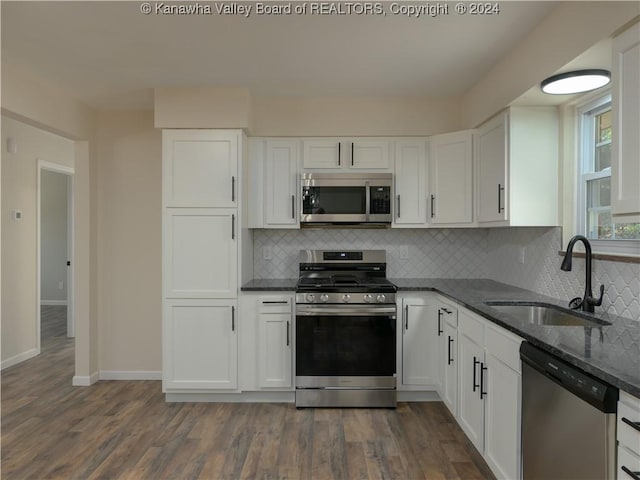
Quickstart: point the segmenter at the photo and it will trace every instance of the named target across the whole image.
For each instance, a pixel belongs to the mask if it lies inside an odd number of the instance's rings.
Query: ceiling
[[[255,11],[247,18],[237,15],[217,15],[214,3],[200,3],[213,9],[213,15],[184,16],[155,14],[143,15],[140,11],[141,2],[118,1],[114,2],[21,2],[1,1],[2,60],[29,70],[68,91],[71,95],[93,107],[102,109],[149,108],[153,106],[152,87],[217,85],[247,87],[255,96],[419,96],[446,97],[461,95],[478,82],[522,38],[556,7],[556,2],[500,2],[500,14],[487,16],[458,15],[454,12],[436,17],[409,18],[391,13],[389,3],[384,3],[385,15],[256,15]]]

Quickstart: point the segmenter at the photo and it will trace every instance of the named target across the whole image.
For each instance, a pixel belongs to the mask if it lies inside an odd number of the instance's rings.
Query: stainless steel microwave
[[[392,174],[382,173],[303,173],[301,181],[302,194],[301,219],[301,226],[340,225],[389,226],[392,220]]]

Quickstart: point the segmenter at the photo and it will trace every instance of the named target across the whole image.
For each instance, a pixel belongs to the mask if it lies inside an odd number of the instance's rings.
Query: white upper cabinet
[[[473,222],[473,131],[462,131],[453,133],[434,136],[430,140],[430,150],[429,161],[430,165],[429,212],[430,223],[435,225],[466,224]]]
[[[241,136],[237,131],[185,130],[163,130],[163,178],[164,206],[169,207],[237,207],[238,203],[238,148]]]
[[[298,172],[298,140],[266,140],[266,159],[264,169],[265,173],[264,198],[264,223],[266,227],[299,228],[297,182]]]
[[[416,140],[399,140],[395,142],[395,190],[396,196],[394,218],[394,226],[413,227],[425,226],[426,218],[426,189],[427,171],[426,142],[423,138]]]
[[[331,139],[303,139],[303,159],[302,164],[304,169],[309,170],[324,169],[338,170],[345,169],[380,170],[390,171],[393,167],[391,159],[391,141],[384,139],[356,139],[335,138]]]
[[[558,226],[558,115],[555,107],[512,107],[479,127],[476,136],[477,221],[485,226]]]
[[[612,109],[613,113],[612,126],[613,139],[612,144],[612,194],[611,203],[613,216],[622,216],[618,221],[627,222],[640,221],[640,23],[635,24],[613,40],[612,101]],[[632,215],[634,218],[623,217]]]

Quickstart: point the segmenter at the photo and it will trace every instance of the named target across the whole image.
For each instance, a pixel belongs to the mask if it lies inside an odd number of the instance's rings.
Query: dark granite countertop
[[[242,285],[241,290],[246,292],[255,291],[295,291],[298,278],[292,279],[254,279]]]
[[[596,327],[560,326],[548,326],[536,325],[501,312],[486,305],[485,301],[531,301],[567,307],[567,301],[541,295],[531,291],[485,279],[421,279],[391,279],[397,286],[400,293],[415,291],[434,291],[444,296],[487,319],[513,332],[531,343],[581,369],[635,396],[640,398],[640,321],[621,317],[597,311],[593,316],[611,324]]]

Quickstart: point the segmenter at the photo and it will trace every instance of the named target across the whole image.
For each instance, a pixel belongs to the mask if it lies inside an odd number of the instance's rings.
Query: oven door
[[[396,305],[373,306],[367,305],[297,305],[296,310],[296,388],[396,388]]]

